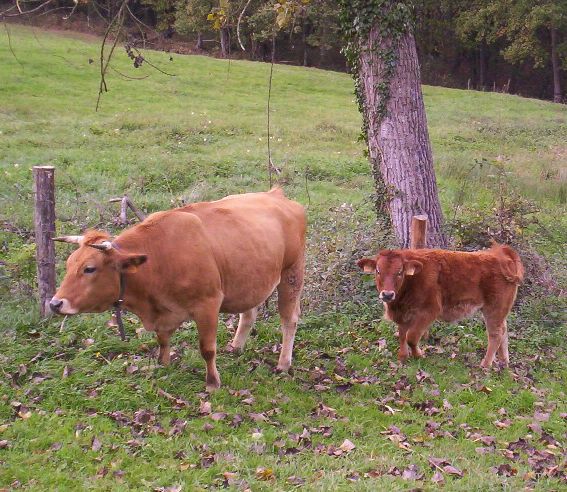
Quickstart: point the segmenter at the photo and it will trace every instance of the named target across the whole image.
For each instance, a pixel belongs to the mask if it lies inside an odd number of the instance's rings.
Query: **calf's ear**
[[[419,273],[422,269],[424,265],[420,262],[416,260],[411,260],[407,262],[406,261],[404,268],[404,273],[407,275],[415,275]]]
[[[147,256],[142,254],[132,254],[123,257],[119,259],[118,264],[119,271],[126,273],[132,273],[136,272],[138,267],[147,261]]]
[[[362,258],[357,261],[357,265],[362,269],[364,273],[374,273],[376,269],[376,262],[374,259],[368,258]]]

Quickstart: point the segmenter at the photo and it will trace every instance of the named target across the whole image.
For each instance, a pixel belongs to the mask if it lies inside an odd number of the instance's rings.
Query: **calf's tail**
[[[512,283],[519,284],[523,281],[524,275],[524,268],[520,258],[517,252],[509,246],[493,243],[492,248],[499,256],[501,271],[506,280]]]

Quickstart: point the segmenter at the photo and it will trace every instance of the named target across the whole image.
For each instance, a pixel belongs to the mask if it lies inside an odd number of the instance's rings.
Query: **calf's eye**
[[[95,272],[96,271],[96,267],[94,267],[88,266],[84,268],[83,272],[86,274],[90,274]]]

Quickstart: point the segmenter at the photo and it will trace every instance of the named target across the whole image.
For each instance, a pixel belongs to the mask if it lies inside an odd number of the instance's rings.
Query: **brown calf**
[[[480,308],[483,314],[488,335],[488,349],[480,366],[491,367],[497,351],[500,361],[507,365],[509,360],[506,318],[515,300],[518,284],[522,281],[524,269],[517,253],[510,247],[494,243],[490,249],[476,252],[463,252],[440,250],[384,250],[379,252],[375,258],[362,258],[356,263],[367,273],[374,273],[377,289],[385,307],[385,317],[398,325],[400,345],[398,359],[403,363],[409,355],[408,345],[414,358],[424,355],[417,344],[435,319],[454,322],[472,314]]]

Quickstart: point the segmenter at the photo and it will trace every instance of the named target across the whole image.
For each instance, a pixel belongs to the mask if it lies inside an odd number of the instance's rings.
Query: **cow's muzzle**
[[[62,306],[63,304],[63,300],[58,299],[54,297],[50,300],[49,306],[52,312],[59,314]]]
[[[393,291],[381,291],[379,297],[383,302],[390,302],[394,300],[395,298],[395,292]]]
[[[64,298],[60,299],[53,296],[49,304],[51,311],[57,314],[69,315],[76,314],[79,312],[77,308],[72,307],[68,299]]]

